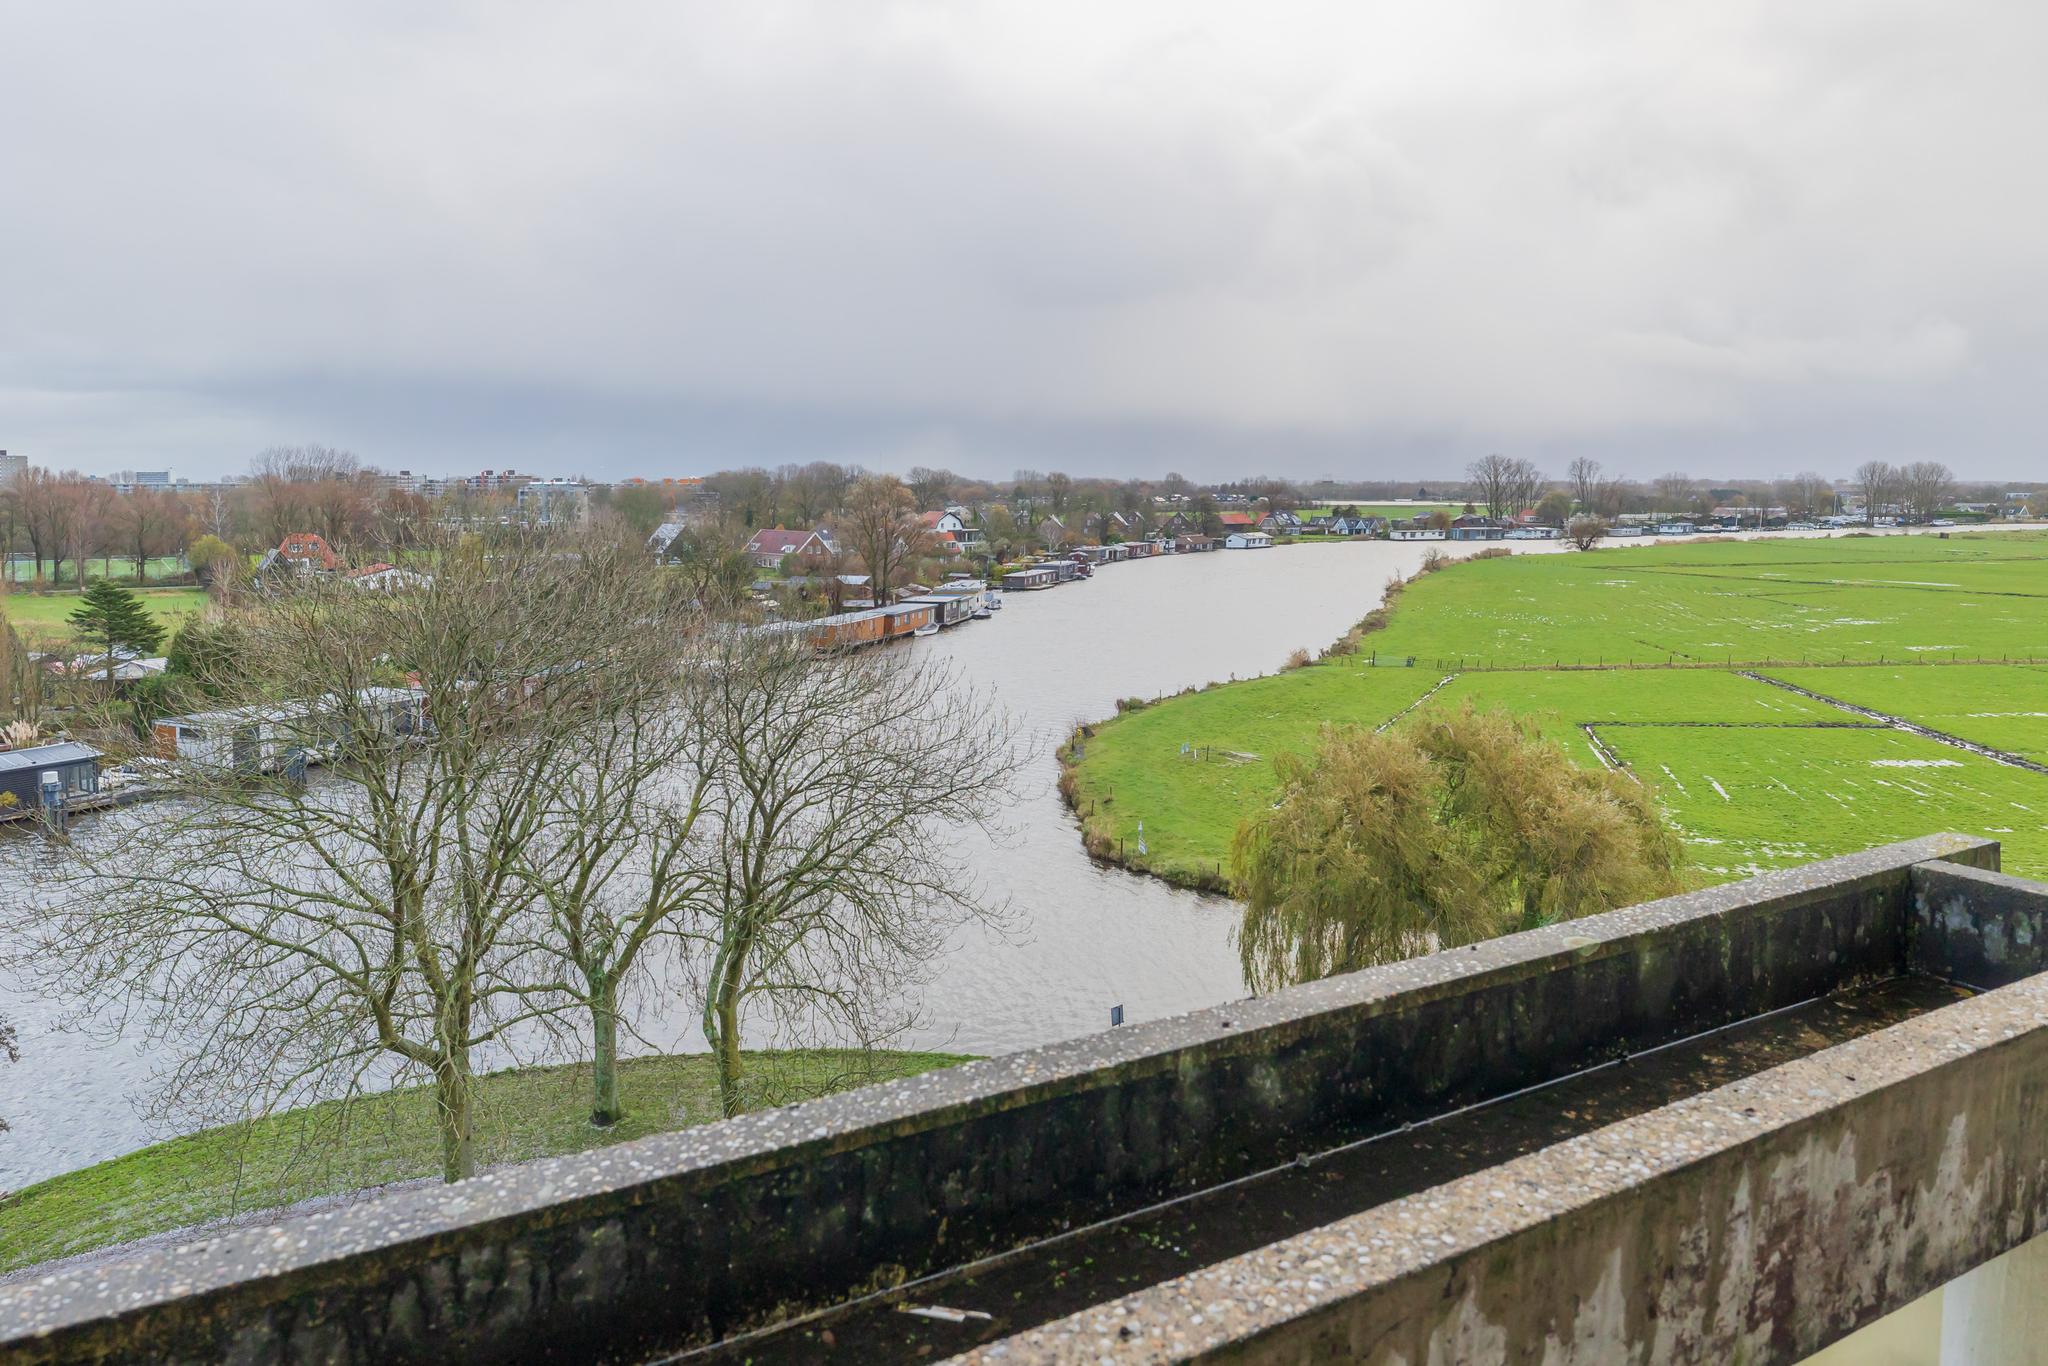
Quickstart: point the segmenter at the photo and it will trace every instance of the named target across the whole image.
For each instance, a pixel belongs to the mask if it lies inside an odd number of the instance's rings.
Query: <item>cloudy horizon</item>
[[[1943,459],[1965,478],[2048,478],[2040,464],[2045,175],[2032,142],[2048,104],[2033,69],[2048,44],[2048,10],[2016,4],[1558,5],[827,3],[281,7],[251,4],[49,6],[0,0],[11,126],[1,138],[0,447],[55,468],[233,474],[269,444],[331,443],[388,469],[652,476],[820,458],[1001,477],[1022,466],[1128,476],[1447,477],[1487,450],[1526,456],[1555,474],[1581,453],[1633,476],[1843,474],[1863,458]]]

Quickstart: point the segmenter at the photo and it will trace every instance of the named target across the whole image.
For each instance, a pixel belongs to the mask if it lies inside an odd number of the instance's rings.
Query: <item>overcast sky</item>
[[[0,446],[56,467],[232,473],[268,443],[326,442],[393,469],[649,476],[824,456],[884,468],[1373,477],[1452,471],[1493,449],[1557,470],[1581,452],[1635,474],[1841,472],[1868,455],[1944,458],[1964,475],[2047,478],[2048,5],[1739,0],[1704,3],[1057,3],[380,3],[0,2]]]

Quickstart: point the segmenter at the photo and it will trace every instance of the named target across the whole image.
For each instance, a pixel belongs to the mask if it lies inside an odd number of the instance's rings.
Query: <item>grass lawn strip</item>
[[[431,1088],[417,1087],[360,1098],[345,1112],[331,1103],[174,1139],[27,1187],[0,1204],[0,1272],[196,1224],[440,1173],[440,1151]],[[486,1166],[571,1153],[708,1122],[720,1116],[715,1074],[708,1054],[624,1059],[619,1076],[630,1112],[620,1124],[602,1131],[587,1123],[590,1095],[587,1065],[544,1067],[492,1074],[479,1081],[480,1159]],[[749,1055],[749,1080],[760,1085],[771,1103],[954,1065],[968,1059],[948,1054],[796,1051]]]

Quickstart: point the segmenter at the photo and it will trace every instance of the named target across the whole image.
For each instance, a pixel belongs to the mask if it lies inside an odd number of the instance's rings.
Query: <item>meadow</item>
[[[2011,871],[2048,875],[2048,777],[1829,704],[1833,698],[2037,762],[2048,762],[2048,539],[2033,533],[1638,546],[1459,563],[1411,582],[1357,656],[1334,657],[1266,679],[1216,686],[1133,710],[1093,728],[1065,780],[1092,850],[1187,885],[1224,886],[1236,826],[1274,794],[1273,755],[1310,749],[1323,725],[1409,724],[1435,707],[1468,704],[1523,714],[1582,765],[1620,764],[1650,787],[1689,847],[1695,882],[1712,883],[1940,829],[1999,838]],[[1779,680],[1821,695],[1812,699],[1765,680]]]
[[[6,619],[25,635],[43,641],[70,638],[72,631],[68,617],[80,604],[81,594],[74,590],[47,593],[11,592],[0,596],[0,619]],[[173,630],[187,618],[203,611],[208,601],[206,590],[192,587],[135,589],[149,611],[169,630]]]

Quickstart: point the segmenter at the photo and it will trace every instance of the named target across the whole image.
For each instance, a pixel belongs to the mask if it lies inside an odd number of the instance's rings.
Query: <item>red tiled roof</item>
[[[339,557],[329,548],[323,537],[315,533],[291,533],[284,538],[279,547],[278,554],[283,559],[313,563],[322,569],[333,570],[340,565]]]
[[[1218,520],[1226,527],[1250,527],[1255,525],[1257,520],[1250,513],[1221,513]]]

